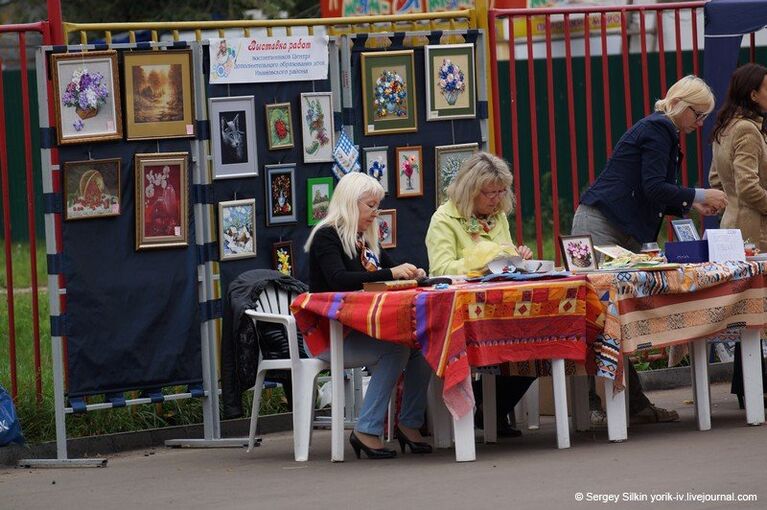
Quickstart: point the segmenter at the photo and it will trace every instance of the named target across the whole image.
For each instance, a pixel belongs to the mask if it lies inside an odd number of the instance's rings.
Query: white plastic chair
[[[299,358],[296,323],[290,312],[289,306],[294,296],[270,284],[261,293],[255,310],[250,309],[245,312],[256,326],[259,321],[281,324],[285,327],[288,339],[289,359],[261,359],[258,364],[251,417],[248,446],[248,453],[252,450],[254,445],[262,391],[266,372],[270,370],[290,370],[293,389],[292,409],[293,419],[294,455],[296,461],[308,461],[308,452],[311,438],[314,407],[314,390],[318,374],[323,370],[329,369],[329,363],[315,358]]]

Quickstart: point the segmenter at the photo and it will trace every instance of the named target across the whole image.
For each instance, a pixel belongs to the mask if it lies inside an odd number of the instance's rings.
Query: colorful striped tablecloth
[[[765,287],[766,262],[727,262],[718,263],[686,264],[677,269],[662,271],[644,271],[609,273],[589,273],[588,278],[607,307],[604,332],[594,344],[594,356],[598,375],[616,380],[616,391],[622,388],[622,356],[642,349],[679,344],[702,338],[715,338],[719,335],[729,335],[744,328],[764,328],[767,324],[767,293]]]
[[[593,359],[590,346],[602,330],[604,319],[603,307],[594,289],[583,275],[553,280],[529,282],[468,283],[451,286],[448,290],[420,289],[380,292],[303,293],[292,302],[291,309],[312,353],[320,353],[329,347],[329,319],[337,320],[345,326],[365,333],[377,339],[401,343],[420,350],[437,375],[444,379],[444,401],[454,417],[460,417],[473,410],[474,398],[468,379],[470,367],[491,365],[509,361],[561,358],[583,363]]]

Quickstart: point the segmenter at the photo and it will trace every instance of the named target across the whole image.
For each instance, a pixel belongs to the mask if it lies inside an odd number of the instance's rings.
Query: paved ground
[[[572,449],[556,450],[553,419],[544,416],[541,430],[526,432],[522,439],[505,439],[495,445],[477,445],[477,462],[456,464],[452,449],[421,457],[407,455],[384,461],[357,460],[347,444],[345,463],[329,463],[329,431],[316,431],[309,463],[292,462],[292,438],[288,432],[264,436],[263,445],[250,454],[238,449],[195,450],[157,449],[112,456],[106,469],[0,469],[0,510],[91,508],[266,509],[326,508],[339,509],[522,509],[599,508],[608,503],[612,508],[767,509],[767,426],[749,427],[727,385],[712,386],[713,431],[698,432],[695,427],[690,388],[651,393],[651,398],[659,405],[679,409],[681,423],[631,427],[627,443],[609,444],[605,432],[572,434]],[[757,495],[757,502],[701,502],[700,497]],[[651,501],[658,497],[699,498],[691,501]],[[617,504],[595,501],[607,497],[618,498]]]

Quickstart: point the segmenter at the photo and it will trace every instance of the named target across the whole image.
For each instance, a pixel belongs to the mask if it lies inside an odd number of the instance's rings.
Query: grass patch
[[[29,244],[13,242],[11,246],[12,276],[14,289],[23,289],[31,286],[31,270]],[[38,286],[43,287],[47,286],[47,266],[46,249],[44,240],[38,240],[36,244],[36,257]],[[0,288],[7,289],[6,260],[4,240],[0,244]]]

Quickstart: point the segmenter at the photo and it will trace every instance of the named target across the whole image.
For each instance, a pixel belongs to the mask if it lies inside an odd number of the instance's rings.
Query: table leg
[[[442,379],[432,374],[428,394],[428,404],[427,408],[432,426],[432,431],[433,443],[435,448],[450,448],[452,445],[451,430],[451,417],[447,408],[444,403],[442,395],[443,387]]]
[[[344,406],[345,402],[344,375],[343,336],[343,327],[337,320],[330,320],[330,356],[332,395],[331,410],[331,462],[344,462]]]
[[[574,417],[575,431],[588,431],[591,427],[590,416],[589,399],[588,395],[589,389],[589,383],[588,376],[579,376],[575,375],[570,377],[571,400],[572,413]]]
[[[696,418],[698,429],[702,431],[711,429],[710,389],[708,375],[708,367],[707,344],[705,340],[699,340],[690,342],[690,350],[691,354],[690,359],[692,363],[693,391],[694,393]]]
[[[472,461],[476,460],[476,451],[474,429],[474,424],[473,413],[469,412],[462,417],[453,420],[455,441],[455,447],[456,461],[461,462]],[[467,384],[470,384],[471,376],[467,376]]]
[[[614,394],[614,382],[610,379],[604,379],[605,389],[605,405],[607,417],[608,437],[611,442],[621,442],[627,440],[627,421],[626,390],[622,391],[618,394]],[[626,379],[624,371],[624,381]]]
[[[533,430],[538,430],[540,427],[540,383],[539,385],[540,378],[536,378],[531,385],[526,393],[524,398],[526,402],[527,414],[527,419],[528,429]]]
[[[482,373],[481,380],[483,396],[483,434],[485,443],[493,443],[497,442],[497,430],[496,385],[496,376]]]
[[[564,359],[552,359],[552,373],[555,413],[557,436],[557,446],[561,449],[570,447],[569,427],[568,418]]]
[[[765,422],[765,411],[763,399],[763,395],[761,371],[761,354],[760,329],[743,329],[741,332],[741,349],[743,376],[744,395],[747,423],[750,425],[759,425]]]

